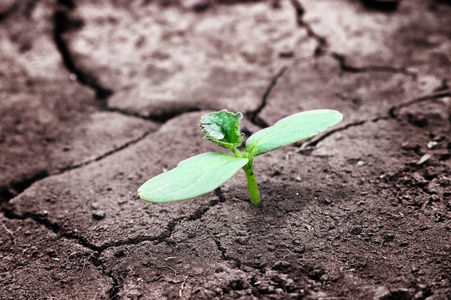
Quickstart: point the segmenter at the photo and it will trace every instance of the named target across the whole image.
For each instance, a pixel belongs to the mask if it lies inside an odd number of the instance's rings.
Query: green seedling
[[[177,167],[150,179],[138,189],[138,193],[142,200],[157,203],[162,203],[183,200],[196,197],[205,194],[214,190],[226,182],[237,173],[240,169],[244,170],[249,188],[250,202],[257,207],[260,203],[260,197],[253,166],[254,157],[292,143],[310,138],[324,131],[340,122],[343,118],[342,114],[333,110],[320,109],[297,113],[280,120],[272,126],[259,131],[251,135],[245,144],[245,151],[241,153],[238,149],[242,142],[243,133],[239,132],[239,122],[243,115],[239,112],[235,114],[225,110],[204,115],[201,119],[200,127],[206,135],[204,139],[211,141],[231,151],[233,155],[222,153],[209,152],[189,158],[179,163]]]

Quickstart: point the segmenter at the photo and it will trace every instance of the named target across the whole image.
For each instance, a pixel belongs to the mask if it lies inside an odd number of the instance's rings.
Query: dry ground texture
[[[427,0],[382,1],[334,0],[275,0],[269,1],[183,0],[2,0],[0,7],[0,299],[425,299],[451,299],[451,6],[449,1]],[[323,135],[258,157],[255,164],[262,197],[262,207],[250,206],[243,172],[215,191],[195,199],[161,205],[149,204],[139,199],[135,191],[145,180],[175,166],[181,160],[206,151],[219,151],[216,146],[203,139],[198,123],[202,114],[223,108],[246,115],[242,123],[248,133],[261,129],[294,112],[319,108],[339,109],[344,115],[344,121]]]

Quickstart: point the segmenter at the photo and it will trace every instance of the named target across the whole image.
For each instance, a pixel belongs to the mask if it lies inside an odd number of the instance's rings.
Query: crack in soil
[[[419,103],[426,101],[439,99],[445,97],[451,97],[451,89],[444,89],[446,90],[441,90],[434,93],[415,98],[401,104],[394,106],[390,108],[387,115],[378,117],[368,120],[362,120],[347,124],[347,125],[330,130],[325,133],[305,142],[294,143],[295,147],[300,147],[301,151],[309,147],[314,147],[320,142],[324,140],[337,132],[343,131],[349,128],[363,125],[370,122],[377,122],[381,120],[396,119],[398,115],[398,111],[402,108],[407,107],[414,104]]]
[[[369,121],[363,120],[359,121],[358,121],[351,123],[347,124],[347,125],[330,130],[325,133],[314,138],[310,140],[303,142],[295,143],[295,147],[300,147],[300,150],[304,150],[307,147],[313,147],[317,146],[318,143],[324,140],[334,134],[338,132],[346,130],[352,127],[355,127],[360,126],[368,122]]]
[[[316,33],[312,28],[309,23],[305,22],[304,19],[305,9],[299,0],[292,0],[290,1],[296,13],[296,20],[298,25],[306,29],[308,36],[313,37],[311,38],[315,39],[318,44],[314,51],[314,57],[318,57],[323,55],[326,53],[327,49],[329,46],[329,44],[326,39],[322,36]]]
[[[166,241],[172,234],[178,224],[185,220],[188,221],[194,221],[200,219],[210,208],[215,206],[220,202],[226,201],[219,187],[215,192],[218,197],[218,199],[213,200],[206,206],[197,209],[195,212],[188,216],[184,216],[176,218],[168,222],[166,229],[160,234],[156,236],[139,236],[122,240],[113,241],[105,243],[99,246],[94,245],[85,238],[74,232],[65,230],[62,226],[49,220],[42,214],[26,213],[23,215],[17,215],[11,206],[2,210],[6,218],[20,220],[31,219],[58,234],[68,239],[75,240],[81,245],[94,251],[97,253],[96,258],[100,256],[103,251],[111,247],[116,247],[126,245],[135,245],[145,241],[156,241],[157,244]]]
[[[238,258],[232,257],[227,255],[227,249],[223,247],[219,239],[215,238],[212,239],[215,243],[219,252],[221,253],[221,256],[224,261],[230,261],[235,263],[235,265],[236,269],[240,270],[246,273],[249,272],[243,269],[242,270],[242,266],[245,266],[253,269],[261,273],[264,273],[264,267],[259,267],[252,263],[241,262]]]
[[[12,209],[4,209],[3,211],[5,218],[21,220],[30,219],[39,224],[43,225],[56,234],[76,242],[84,247],[88,248],[94,252],[91,256],[92,263],[96,266],[101,267],[103,275],[107,276],[113,280],[112,286],[108,291],[110,299],[116,299],[123,285],[123,279],[115,277],[112,271],[108,272],[107,273],[105,264],[101,263],[99,259],[103,251],[111,247],[117,247],[127,245],[135,245],[147,241],[154,241],[158,244],[166,241],[172,234],[178,224],[185,220],[188,221],[194,221],[200,219],[210,208],[215,206],[220,202],[224,202],[225,198],[220,188],[215,190],[215,195],[219,198],[214,200],[210,201],[209,205],[200,208],[190,215],[176,218],[167,223],[167,227],[164,232],[156,236],[140,236],[120,241],[113,241],[97,246],[88,241],[89,240],[73,231],[67,231],[62,226],[47,219],[43,216],[45,215],[28,213],[22,216],[15,214]],[[238,267],[242,264],[239,260],[231,258],[230,260],[235,261]],[[225,248],[222,256],[226,259],[225,252]]]
[[[119,287],[120,285],[117,280],[113,275],[106,272],[105,267],[99,260],[99,258],[103,250],[99,247],[92,244],[86,239],[79,235],[69,232],[65,231],[60,225],[51,222],[44,217],[40,215],[36,214],[27,214],[23,216],[16,215],[12,210],[3,210],[4,216],[9,219],[13,219],[20,220],[30,219],[39,224],[44,226],[56,234],[70,240],[75,242],[80,245],[93,251],[93,253],[90,257],[91,262],[94,266],[101,267],[102,271],[102,274],[112,279],[113,283],[111,287],[108,291],[111,300],[112,299],[116,298],[119,291]]]
[[[353,127],[361,126],[367,123],[373,123],[377,122],[381,120],[387,120],[390,118],[387,116],[382,116],[367,120],[361,120],[350,123],[344,126],[333,129],[330,130],[323,134],[317,136],[308,141],[304,142],[295,143],[295,146],[300,148],[301,151],[307,148],[308,147],[313,147],[317,146],[318,143],[324,140],[337,132],[345,131],[346,130]]]
[[[120,280],[115,277],[112,271],[111,272],[107,272],[102,264],[102,274],[112,279],[113,280],[113,284],[111,288],[108,290],[108,294],[109,294],[111,300],[117,299],[119,295],[118,295],[123,285],[123,283],[119,283]]]
[[[226,261],[234,261],[235,263],[237,268],[240,269],[241,265],[241,261],[239,259],[227,256],[227,250],[222,246],[221,242],[217,239],[213,239],[213,240],[217,246],[218,250],[221,254],[221,257]]]
[[[264,108],[266,107],[269,95],[270,95],[272,90],[276,85],[278,81],[283,75],[288,68],[287,66],[283,66],[271,80],[271,81],[264,93],[262,97],[262,100],[260,104],[255,110],[246,112],[246,115],[249,120],[254,124],[262,128],[270,127],[268,126],[270,125],[259,116],[259,115]]]
[[[0,211],[4,211],[2,205],[10,201],[10,200],[18,195],[33,184],[33,183],[49,176],[49,174],[46,170],[42,170],[31,177],[21,181],[12,183],[7,187],[1,190],[0,191]]]
[[[94,162],[96,162],[125,149],[134,144],[138,143],[146,137],[156,130],[149,130],[136,139],[129,141],[122,145],[95,158],[75,165],[71,165],[50,173],[46,170],[41,171],[30,178],[22,181],[10,184],[6,189],[0,190],[0,204],[2,204],[0,211],[4,211],[3,204],[8,203],[12,198],[16,197],[26,190],[29,187],[36,182],[46,178],[52,176],[60,175],[66,172],[86,166]]]
[[[96,257],[101,254],[102,248],[91,243],[86,239],[79,235],[73,232],[69,232],[65,230],[58,224],[54,223],[47,219],[46,219],[44,215],[40,214],[26,213],[23,215],[18,215],[14,212],[12,208],[7,208],[3,210],[3,212],[5,217],[9,219],[23,220],[30,219],[44,226],[55,233],[64,237],[68,239],[73,240],[84,247],[90,249],[98,254]]]
[[[80,84],[92,89],[95,93],[97,100],[100,100],[99,109],[104,111],[117,112],[127,116],[160,123],[164,123],[171,119],[188,112],[201,111],[202,109],[196,106],[190,107],[175,107],[168,111],[158,113],[147,116],[140,115],[139,113],[118,108],[112,108],[107,106],[107,101],[114,93],[113,89],[102,86],[100,82],[92,75],[77,66],[74,58],[63,35],[69,31],[79,29],[84,25],[82,20],[71,18],[69,13],[77,7],[72,0],[59,0],[58,3],[61,6],[55,10],[54,17],[53,39],[57,49],[61,56],[65,67],[70,73],[75,75],[76,79]]]
[[[382,66],[372,65],[361,67],[353,66],[346,64],[346,59],[344,55],[339,54],[335,52],[330,52],[329,48],[330,46],[326,38],[320,35],[314,31],[309,23],[305,22],[304,17],[306,11],[304,7],[299,0],[290,0],[291,3],[296,13],[296,20],[298,25],[306,29],[308,36],[309,36],[316,40],[317,44],[318,44],[314,51],[314,58],[328,54],[333,58],[338,61],[340,67],[343,72],[357,73],[372,72],[377,72],[400,73],[409,76],[411,76],[413,80],[417,80],[417,74],[403,67],[399,68],[394,67],[390,66]]]
[[[102,274],[107,277],[112,278],[113,282],[112,287],[108,291],[110,299],[114,299],[119,290],[118,287],[119,285],[116,278],[111,274],[107,272],[102,264],[99,260],[101,253],[98,248],[91,244],[81,237],[62,232],[61,226],[52,223],[38,215],[17,216],[11,211],[4,211],[3,215],[9,219],[21,220],[30,219],[38,224],[43,225],[49,230],[60,236],[76,242],[78,244],[93,251],[93,252],[88,258],[94,266],[102,268]]]
[[[332,52],[330,56],[339,62],[340,68],[343,72],[357,73],[374,72],[400,73],[409,76],[411,76],[413,80],[417,80],[417,74],[413,72],[409,71],[405,68],[399,68],[388,66],[382,66],[372,65],[361,67],[352,66],[347,64],[345,56],[334,52]]]
[[[195,112],[201,111],[210,108],[203,108],[196,106],[189,107],[179,106],[174,106],[170,110],[162,112],[155,113],[151,113],[147,116],[142,116],[137,113],[128,111],[129,110],[124,110],[116,108],[107,108],[108,111],[115,111],[123,114],[140,118],[162,124],[172,119],[182,115],[186,113]],[[213,110],[219,110],[217,109],[210,109]]]
[[[75,6],[72,1],[59,1],[59,4],[66,9],[56,9],[54,15],[54,23],[53,38],[56,46],[62,58],[64,65],[69,72],[76,75],[77,81],[81,84],[94,90],[98,100],[102,100],[104,101],[113,94],[113,90],[102,86],[94,77],[86,73],[77,67],[67,44],[62,35],[67,32],[81,27],[84,23],[80,20],[71,20],[66,11],[71,10],[76,7]]]
[[[169,222],[165,231],[158,236],[150,237],[143,236],[134,238],[130,238],[122,241],[117,241],[103,244],[100,248],[99,255],[105,250],[111,247],[115,247],[127,245],[136,245],[143,242],[150,241],[155,241],[156,244],[163,243],[171,236],[175,229],[175,227],[185,220],[188,221],[194,221],[201,218],[210,208],[216,205],[220,202],[226,201],[219,187],[215,192],[216,196],[218,196],[218,200],[211,200],[208,206],[199,208],[195,212],[190,215],[185,217],[181,217],[174,219]],[[110,291],[110,299],[115,299],[118,295],[123,285],[124,278],[116,278],[112,272],[107,273],[104,269],[102,264],[98,263],[102,266],[103,274],[112,278],[114,282],[114,284]]]
[[[81,163],[80,164],[72,165],[59,169],[57,173],[51,175],[59,175],[69,171],[83,167],[95,162],[99,161],[107,157],[125,149],[132,145],[133,145],[139,142],[145,138],[151,133],[155,132],[154,128],[145,132],[139,137],[133,140],[129,141],[122,145],[97,157]]]
[[[431,94],[426,95],[418,97],[404,103],[391,107],[388,113],[391,118],[397,118],[399,110],[402,108],[407,107],[414,104],[419,103],[426,101],[439,99],[445,97],[451,97],[451,90],[449,89],[444,89]]]
[[[168,222],[167,227],[164,232],[156,236],[139,236],[122,240],[108,242],[98,246],[88,241],[88,239],[73,231],[64,229],[61,225],[52,222],[39,213],[26,213],[23,215],[17,215],[11,207],[3,210],[4,215],[9,219],[24,220],[29,218],[51,230],[56,234],[60,235],[68,239],[76,241],[79,244],[96,252],[96,259],[100,256],[103,251],[111,247],[116,247],[126,245],[134,245],[146,241],[156,241],[160,243],[167,239],[171,235],[175,228],[185,217],[176,218]]]

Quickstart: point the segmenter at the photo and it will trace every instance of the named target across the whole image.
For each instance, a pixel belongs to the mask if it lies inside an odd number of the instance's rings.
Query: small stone
[[[323,200],[323,203],[327,205],[329,205],[333,203],[333,201],[331,199],[327,198]]]
[[[122,250],[118,250],[115,254],[114,252],[114,256],[119,258],[120,257],[126,256],[125,255],[125,251],[121,249]]]
[[[99,204],[97,202],[93,202],[91,205],[91,207],[93,210],[97,210],[99,208]]]
[[[394,240],[395,239],[395,235],[392,233],[385,233],[383,236],[384,241],[389,242]]]
[[[38,213],[40,217],[44,217],[48,216],[49,212],[47,210],[43,210]]]
[[[425,299],[426,297],[424,296],[424,292],[422,291],[420,291],[416,293],[413,298],[415,300]]]
[[[430,141],[429,143],[428,141],[427,148],[430,149],[431,149],[435,147],[435,145],[436,147],[438,143],[435,141]]]
[[[93,218],[97,220],[101,220],[105,218],[106,214],[103,210],[99,210],[92,213]]]

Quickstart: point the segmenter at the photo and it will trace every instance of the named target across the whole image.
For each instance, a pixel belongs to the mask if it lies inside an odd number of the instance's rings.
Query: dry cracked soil
[[[439,300],[451,298],[451,1],[427,0],[281,0],[261,1],[215,0],[27,0],[1,0],[0,9],[0,299],[420,299]],[[191,156],[208,151],[222,151],[204,139],[198,124],[202,114],[221,109],[243,112],[242,126],[248,135],[292,113],[317,108],[339,109],[345,120],[322,135],[258,157],[254,165],[262,197],[261,207],[250,206],[243,172],[215,191],[195,199],[158,205],[141,201],[135,192],[143,182]]]

